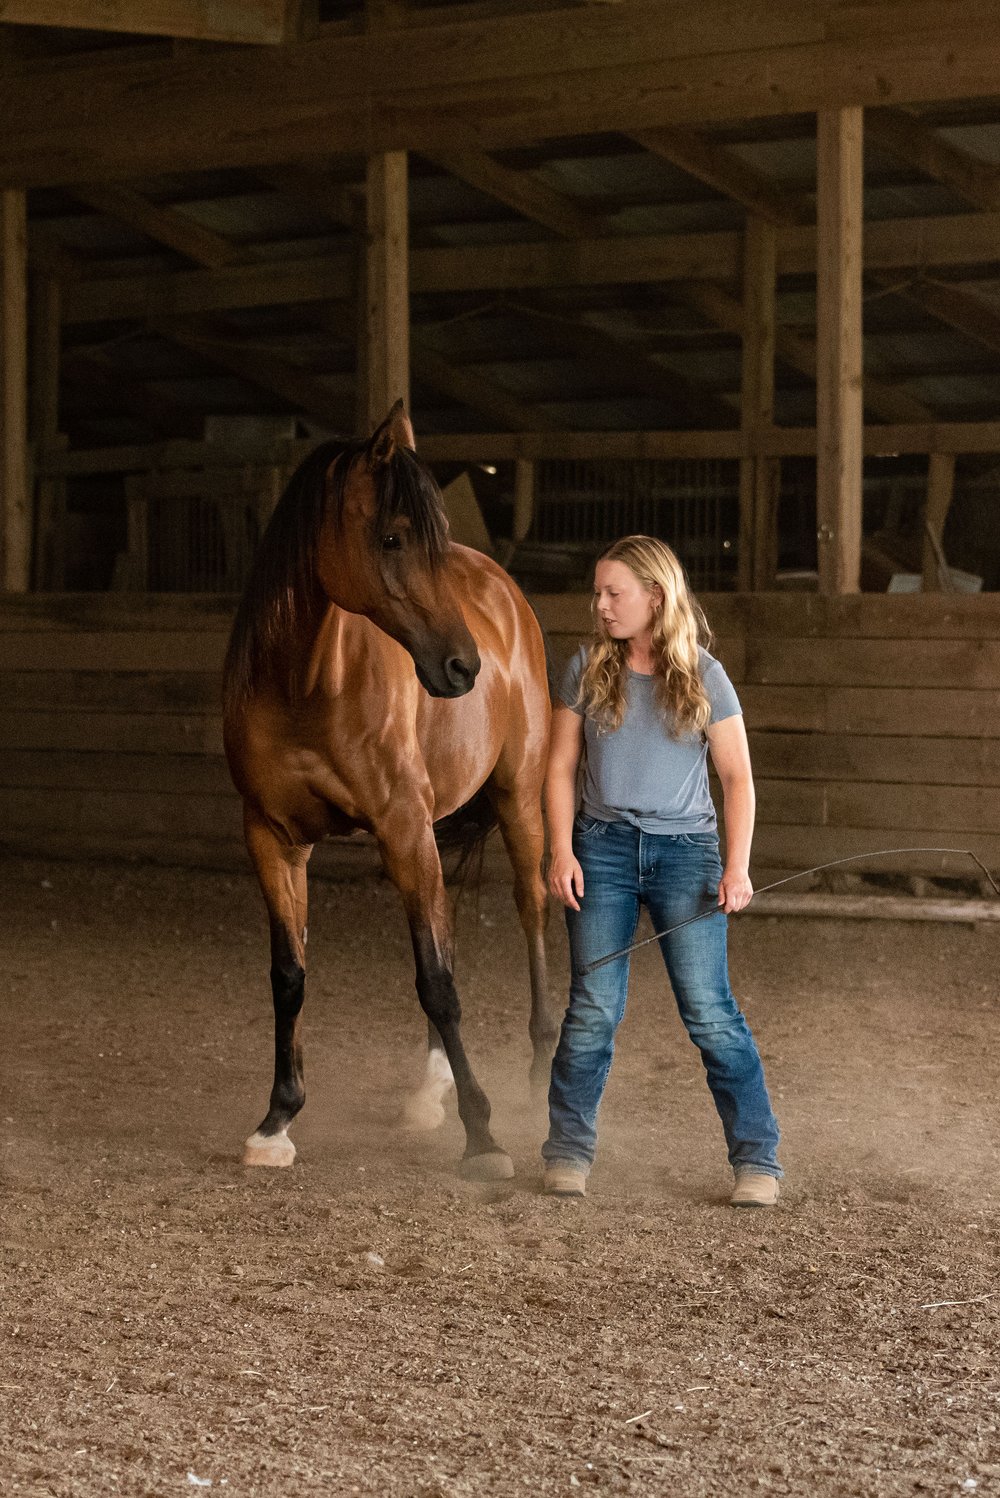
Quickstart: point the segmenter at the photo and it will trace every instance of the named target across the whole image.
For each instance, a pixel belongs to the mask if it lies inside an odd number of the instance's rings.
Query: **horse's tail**
[[[478,885],[481,879],[486,839],[497,825],[497,817],[485,786],[482,786],[468,802],[434,824],[435,841],[444,861],[450,854],[455,856],[445,870],[446,883],[458,885],[460,892],[470,881]]]

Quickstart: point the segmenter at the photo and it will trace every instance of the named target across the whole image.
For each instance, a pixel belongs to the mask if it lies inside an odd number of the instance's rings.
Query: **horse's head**
[[[419,682],[434,697],[459,697],[472,689],[481,664],[477,647],[468,629],[444,561],[448,550],[448,526],[440,494],[431,473],[416,459],[413,429],[399,401],[360,453],[339,458],[328,472],[325,512],[318,538],[316,561],[319,578],[328,596],[341,607],[370,619],[411,653]]]

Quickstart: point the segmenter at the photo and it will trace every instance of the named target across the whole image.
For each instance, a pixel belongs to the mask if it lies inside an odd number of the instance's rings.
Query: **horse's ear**
[[[403,447],[415,450],[415,437],[412,425],[406,413],[402,399],[398,399],[385,419],[376,430],[368,445],[368,461],[371,468],[382,466],[390,460],[397,448]]]

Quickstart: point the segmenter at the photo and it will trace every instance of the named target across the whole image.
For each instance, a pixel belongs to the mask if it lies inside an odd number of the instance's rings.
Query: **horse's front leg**
[[[453,946],[451,917],[429,815],[424,826],[402,825],[400,820],[376,829],[387,873],[401,894],[410,927],[416,966],[416,986],[422,1008],[439,1036],[456,1087],[459,1115],[466,1130],[466,1148],[461,1169],[466,1178],[484,1180],[508,1179],[514,1173],[511,1159],[497,1144],[489,1128],[491,1107],[468,1062],[460,1032],[461,1008],[453,976]]]
[[[244,1144],[244,1165],[280,1167],[291,1166],[296,1152],[286,1130],[305,1102],[300,1022],[305,989],[305,952],[307,909],[307,864],[311,848],[286,848],[264,821],[248,810],[245,815],[245,838],[269,912],[271,964],[270,974],[274,1014],[274,1077],[267,1116]]]

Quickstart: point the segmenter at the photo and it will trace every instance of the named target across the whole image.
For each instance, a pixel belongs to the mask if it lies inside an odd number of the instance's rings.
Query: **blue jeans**
[[[722,870],[716,832],[653,836],[625,822],[602,822],[581,813],[574,824],[573,847],[584,873],[585,892],[579,912],[567,908],[572,971],[569,1001],[552,1070],[549,1097],[550,1133],[541,1153],[547,1162],[568,1162],[588,1170],[595,1156],[597,1113],[610,1068],[616,1031],[624,1015],[630,963],[627,956],[586,975],[580,970],[588,963],[632,943],[642,903],[647,905],[656,930],[663,930],[716,903]],[[727,919],[721,910],[662,939],[660,945],[681,1017],[693,1042],[699,1048],[734,1170],[782,1176],[775,1156],[780,1134],[769,1100],[758,1049],[730,988],[727,958]]]

